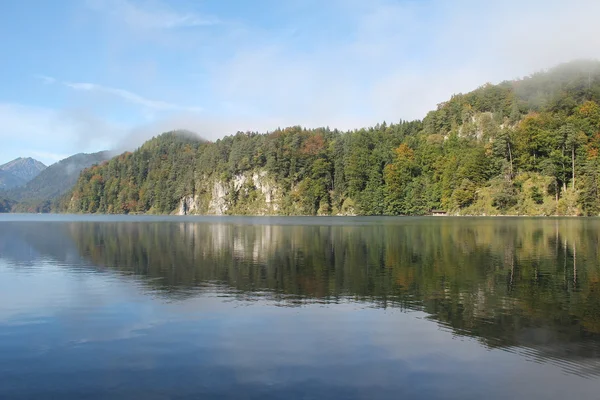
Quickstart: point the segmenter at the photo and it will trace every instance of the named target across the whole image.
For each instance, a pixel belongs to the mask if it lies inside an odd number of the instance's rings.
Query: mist
[[[465,1],[449,4],[442,2],[401,3],[381,1],[366,5],[346,5],[346,11],[358,15],[353,22],[355,34],[352,40],[342,43],[322,41],[307,49],[296,51],[288,45],[301,31],[282,38],[269,38],[241,44],[224,63],[209,71],[213,101],[227,105],[216,112],[172,115],[133,129],[119,143],[119,148],[130,148],[163,131],[188,128],[209,141],[239,131],[271,131],[279,127],[298,125],[313,127],[327,126],[345,130],[369,126],[385,121],[421,119],[439,103],[449,99],[453,94],[470,91],[488,82],[494,83],[522,77],[574,59],[596,59],[600,57],[600,27],[595,20],[600,13],[600,3],[586,0],[567,3],[562,1],[486,2]],[[423,22],[428,19],[436,20],[435,28]]]
[[[147,22],[158,20],[151,9],[143,9],[144,3],[128,2],[128,7],[138,7],[125,17],[98,7],[80,9],[80,24],[95,24],[104,30],[101,40],[111,57],[99,59],[110,71],[101,78],[91,75],[44,77],[38,80],[48,94],[61,93],[67,100],[63,108],[25,110],[11,107],[8,128],[18,131],[24,117],[33,130],[26,134],[32,143],[52,126],[53,141],[43,148],[23,145],[21,151],[51,151],[55,154],[69,154],[110,149],[116,152],[135,149],[148,139],[166,131],[185,129],[211,141],[238,131],[270,132],[280,127],[300,125],[310,128],[326,126],[343,130],[361,128],[383,122],[419,119],[454,94],[468,92],[488,82],[494,83],[526,76],[573,59],[600,59],[600,27],[595,19],[600,13],[600,2],[588,0],[560,1],[493,1],[484,3],[470,0],[449,3],[441,0],[418,2],[375,0],[371,2],[335,1],[315,7],[313,2],[294,2],[276,5],[279,20],[277,27],[262,26],[259,22],[220,15],[180,14],[215,23],[184,28]],[[172,4],[167,15],[176,22],[178,10]],[[138,57],[135,49],[146,49]],[[135,14],[145,17],[138,21]]]

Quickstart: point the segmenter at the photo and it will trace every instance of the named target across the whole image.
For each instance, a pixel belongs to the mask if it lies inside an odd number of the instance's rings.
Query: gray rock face
[[[36,177],[47,167],[44,164],[32,158],[18,158],[0,166],[0,189],[8,189],[23,186]]]

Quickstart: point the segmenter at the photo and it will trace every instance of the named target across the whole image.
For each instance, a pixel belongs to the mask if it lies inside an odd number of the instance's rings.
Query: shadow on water
[[[269,219],[267,223],[247,223],[255,220],[221,219],[218,223],[178,221],[158,222],[5,222],[0,225],[0,255],[15,268],[26,268],[43,256],[66,267],[127,275],[143,282],[147,291],[171,301],[185,299],[208,290],[218,290],[238,300],[266,299],[285,306],[298,306],[312,302],[329,303],[352,301],[374,307],[424,311],[433,320],[457,334],[476,338],[487,347],[523,353],[534,361],[558,363],[567,372],[590,376],[600,374],[600,220],[592,219],[390,219],[310,219],[296,225],[284,219]]]

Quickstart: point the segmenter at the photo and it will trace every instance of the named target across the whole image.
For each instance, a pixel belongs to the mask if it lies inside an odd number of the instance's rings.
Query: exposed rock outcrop
[[[177,214],[179,215],[183,215],[196,214],[198,209],[198,196],[189,196],[183,198],[180,202]]]
[[[251,215],[268,215],[278,213],[281,209],[281,191],[265,171],[254,171],[243,174],[237,174],[226,180],[216,180],[204,176],[196,183],[197,194],[193,196],[186,196],[180,200],[176,214],[181,215],[201,214],[212,215],[240,214]]]

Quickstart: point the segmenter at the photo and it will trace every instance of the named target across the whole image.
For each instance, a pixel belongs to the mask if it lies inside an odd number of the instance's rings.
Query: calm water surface
[[[43,398],[68,399],[182,399],[187,398],[266,399],[600,399],[600,219],[442,218],[191,218],[29,216],[0,216],[0,399]]]

